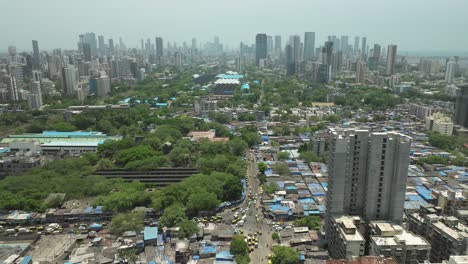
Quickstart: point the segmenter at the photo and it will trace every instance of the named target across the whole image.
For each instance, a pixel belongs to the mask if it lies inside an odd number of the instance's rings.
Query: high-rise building
[[[286,66],[286,71],[288,76],[294,75],[296,70],[296,64],[294,58],[293,49],[291,45],[289,43],[285,48]]]
[[[341,36],[341,51],[342,51],[346,54],[348,51],[348,36]]]
[[[256,61],[256,65],[259,66],[259,63],[261,59],[266,59],[267,57],[267,35],[265,34],[257,34],[256,37],[256,51],[255,55]]]
[[[282,49],[282,43],[281,36],[277,35],[276,37],[275,35],[275,41],[274,46],[275,52],[277,57],[281,57]]]
[[[322,63],[323,63],[330,66],[332,65],[333,44],[333,42],[332,41],[328,41],[326,42],[325,42],[324,46],[322,49]]]
[[[104,36],[100,35],[98,37],[98,47],[100,55],[104,55],[106,50],[104,40]]]
[[[311,61],[314,59],[315,45],[315,32],[305,32],[304,37],[304,60]]]
[[[105,75],[101,75],[101,76],[97,78],[96,83],[96,95],[101,98],[103,97],[107,97],[109,94],[111,90],[110,81],[109,77]]]
[[[31,109],[36,110],[41,108],[43,103],[42,102],[42,98],[41,85],[39,81],[35,81],[31,83],[31,92],[27,97],[28,105],[30,110]]]
[[[197,48],[197,39],[196,38],[192,38],[191,44],[191,48],[192,50],[196,50]]]
[[[64,95],[70,96],[75,95],[75,94],[77,87],[77,83],[79,78],[78,69],[73,66],[74,65],[69,65],[66,67],[62,68],[61,81],[61,85]]]
[[[381,55],[381,46],[378,44],[374,44],[373,53],[372,57],[375,58],[380,59]]]
[[[410,137],[394,132],[371,132],[367,130],[344,129],[338,130],[331,129],[331,133],[329,161],[329,179],[327,197],[327,212],[329,216],[338,215],[354,215],[361,216],[366,221],[383,220],[396,223],[401,223],[403,215],[406,187],[406,180],[408,171],[411,141]]]
[[[466,86],[460,87],[456,98],[455,111],[455,123],[466,128],[468,128],[468,85]]]
[[[387,56],[387,64],[386,71],[387,75],[391,75],[395,74],[395,67],[397,55],[397,45],[388,45]]]
[[[294,35],[290,37],[291,43],[293,50],[293,56],[295,64],[297,64],[300,59],[301,51],[301,43],[300,36],[298,35]]]
[[[159,63],[161,63],[162,57],[164,56],[164,52],[163,41],[162,37],[156,37],[155,41],[156,45],[156,56]]]
[[[91,45],[88,43],[82,43],[82,46],[84,58],[85,61],[88,62],[92,60],[92,56]]]
[[[367,54],[367,42],[366,44],[367,39],[366,37],[362,37],[362,42],[361,53],[364,58]]]
[[[357,54],[359,53],[359,48],[360,38],[359,36],[355,36],[354,43],[354,53]]]
[[[41,67],[40,55],[39,50],[38,41],[36,40],[32,40],[33,52],[33,69],[40,69]]]
[[[11,75],[7,75],[3,76],[3,83],[7,84],[6,85],[7,91],[7,99],[10,101],[18,101],[19,99],[18,87],[17,86],[16,78],[14,75],[10,74]]]
[[[446,68],[445,81],[447,83],[453,83],[455,75],[457,64],[457,63],[453,61],[449,61],[447,64]]]
[[[110,53],[113,53],[114,51],[114,43],[113,39],[109,39],[108,41],[109,49]]]
[[[267,36],[267,54],[270,56],[272,56],[274,51],[273,48],[273,37],[271,36]]]
[[[358,61],[356,64],[356,83],[364,83],[366,71],[367,71],[367,65],[366,63],[362,61]]]

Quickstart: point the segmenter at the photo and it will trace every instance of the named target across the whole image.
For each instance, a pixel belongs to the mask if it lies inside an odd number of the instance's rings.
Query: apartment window
[[[382,170],[380,173],[380,176],[384,176],[384,172]]]
[[[383,144],[382,147],[383,148],[385,149],[386,148],[386,144]]]
[[[381,165],[384,166],[385,162],[386,161],[381,161]]]
[[[379,204],[381,201],[381,199],[376,200],[378,201]]]
[[[379,183],[379,187],[383,187],[383,183]]]
[[[380,170],[383,171],[384,170],[384,166],[381,166]]]
[[[382,154],[381,159],[384,160],[385,158],[384,154],[383,156]]]
[[[386,151],[384,148],[382,151],[382,155],[385,155]]]
[[[382,188],[379,188],[378,191],[381,192],[382,192]]]
[[[387,143],[387,138],[383,138],[383,143]]]

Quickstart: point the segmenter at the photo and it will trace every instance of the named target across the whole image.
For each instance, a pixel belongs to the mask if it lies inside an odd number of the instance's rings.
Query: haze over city
[[[186,1],[162,1],[158,0],[120,1],[107,0],[95,1],[90,0],[65,2],[58,0],[31,1],[25,0],[11,1],[1,0],[2,11],[2,36],[0,40],[0,49],[3,53],[8,45],[14,45],[21,51],[30,49],[30,39],[38,39],[41,43],[41,48],[48,50],[55,48],[76,48],[76,36],[82,32],[94,32],[116,39],[121,35],[129,47],[138,47],[139,39],[161,35],[169,41],[189,41],[193,36],[202,41],[210,41],[216,35],[231,48],[238,48],[239,42],[253,43],[252,35],[259,32],[275,35],[298,34],[305,31],[315,31],[319,40],[324,40],[329,35],[353,35],[368,36],[369,41],[381,43],[397,43],[403,51],[425,52],[430,51],[450,53],[467,51],[468,41],[466,13],[468,2],[463,0],[430,1],[414,0],[398,0],[390,1],[360,0],[356,1],[338,0],[325,1],[321,0],[297,0],[291,1],[269,0],[242,0],[233,2],[214,0]]]
[[[311,0],[165,1],[81,0],[1,1],[0,65],[0,264],[455,264],[468,264],[468,15],[468,0],[425,1],[415,0]]]

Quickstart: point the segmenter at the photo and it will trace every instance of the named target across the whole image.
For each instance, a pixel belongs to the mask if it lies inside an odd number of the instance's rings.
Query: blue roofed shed
[[[149,245],[152,244],[156,245],[158,237],[158,228],[156,227],[145,227],[144,232],[144,239],[145,245]]]

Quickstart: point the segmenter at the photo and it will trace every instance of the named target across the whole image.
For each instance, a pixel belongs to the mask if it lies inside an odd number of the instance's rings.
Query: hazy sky
[[[154,36],[162,36],[165,41],[189,42],[193,36],[200,41],[211,40],[215,35],[219,35],[221,41],[232,47],[242,40],[253,44],[256,33],[279,34],[283,36],[283,46],[287,36],[291,34],[300,34],[302,39],[304,31],[316,31],[316,45],[323,42],[328,35],[367,36],[369,45],[379,43],[384,45],[392,43],[399,45],[399,50],[412,51],[468,51],[468,0],[225,0],[48,0],[0,0],[1,12],[0,35],[0,51],[6,50],[8,45],[15,45],[19,51],[32,50],[31,39],[38,39],[40,49],[49,50],[53,48],[76,48],[78,34],[89,31],[104,35],[106,39],[113,37],[115,42],[120,35],[129,48],[139,46],[139,39],[149,37],[154,41]],[[350,37],[351,44],[355,41]]]

